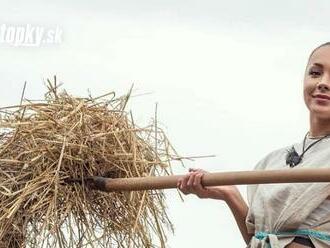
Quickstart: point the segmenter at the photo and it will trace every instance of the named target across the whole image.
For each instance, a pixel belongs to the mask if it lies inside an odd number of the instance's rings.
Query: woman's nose
[[[330,89],[330,78],[328,77],[323,77],[321,81],[317,84],[317,89],[321,91],[329,91]]]
[[[317,87],[318,89],[319,90],[323,92],[324,91],[329,91],[329,86],[323,83],[319,83]]]

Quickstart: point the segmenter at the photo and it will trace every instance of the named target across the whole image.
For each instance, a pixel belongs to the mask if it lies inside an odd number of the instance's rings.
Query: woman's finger
[[[187,188],[187,183],[189,179],[190,175],[188,174],[184,176],[182,180],[181,187],[183,188]]]
[[[182,193],[186,195],[190,193],[186,190],[187,189],[182,186],[182,181],[181,181],[179,182],[178,183],[178,188]]]
[[[205,190],[203,186],[202,185],[202,181],[203,173],[197,172],[195,177],[194,180],[194,188],[199,191],[203,191]]]
[[[179,178],[177,182],[177,186],[176,184],[177,188],[180,188],[182,182],[182,178]]]
[[[182,180],[180,185],[180,189],[184,194],[188,194],[190,193],[188,187],[187,188],[187,183],[189,179],[190,175],[188,174],[186,175],[182,178]]]
[[[188,189],[192,190],[194,185],[193,186],[196,174],[196,172],[190,172],[190,176],[187,182],[187,185]]]

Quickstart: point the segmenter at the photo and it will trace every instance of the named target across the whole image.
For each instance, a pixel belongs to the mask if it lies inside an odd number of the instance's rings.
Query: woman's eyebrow
[[[324,67],[322,64],[318,63],[314,63],[310,66],[318,66],[322,68]]]

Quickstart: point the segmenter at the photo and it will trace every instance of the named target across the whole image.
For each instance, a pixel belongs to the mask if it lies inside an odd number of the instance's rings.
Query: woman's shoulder
[[[288,152],[292,147],[294,145],[287,145],[289,146],[284,146],[280,148],[275,149],[268,153],[255,165],[254,170],[262,170],[270,168],[277,169],[286,165],[286,157],[288,153]]]

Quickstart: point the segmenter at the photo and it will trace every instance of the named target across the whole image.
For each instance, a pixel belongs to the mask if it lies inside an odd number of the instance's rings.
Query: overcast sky
[[[85,96],[88,88],[95,96],[114,90],[119,94],[127,92],[134,82],[134,94],[151,93],[140,97],[133,98],[130,105],[137,122],[146,123],[153,117],[156,102],[158,102],[158,116],[161,126],[167,132],[172,143],[182,156],[218,155],[214,158],[201,159],[186,163],[187,167],[194,167],[212,171],[251,170],[258,161],[272,150],[301,141],[308,130],[308,113],[302,98],[302,79],[308,56],[314,47],[329,40],[329,20],[330,6],[329,1],[286,0],[270,1],[212,1],[208,0],[192,1],[175,0],[165,1],[15,1],[0,1],[0,25],[17,28],[29,25],[59,32],[55,43],[45,43],[32,47],[21,44],[14,46],[7,40],[0,42],[1,106],[18,103],[23,85],[27,81],[26,97],[40,99],[44,91],[43,79],[56,75],[67,90],[76,95]],[[205,247],[245,247],[233,217],[225,203],[209,200],[200,200],[193,196],[187,196],[182,203],[174,190],[168,190],[169,213],[176,229],[175,235],[169,235],[169,247],[177,248],[186,247],[194,248]],[[174,168],[176,173],[185,173],[186,169],[179,167]],[[246,186],[239,186],[241,192],[246,199]]]

